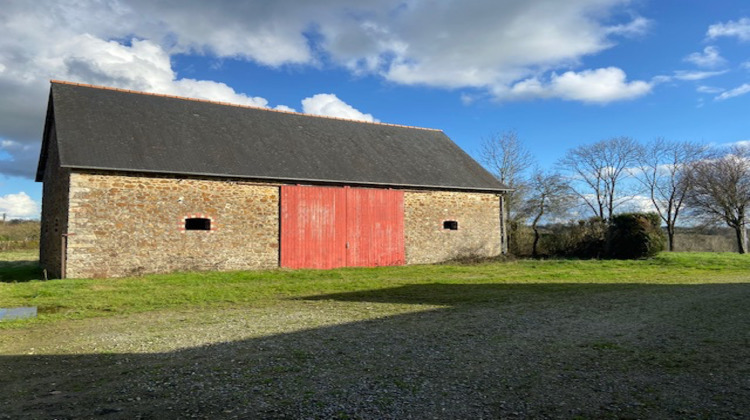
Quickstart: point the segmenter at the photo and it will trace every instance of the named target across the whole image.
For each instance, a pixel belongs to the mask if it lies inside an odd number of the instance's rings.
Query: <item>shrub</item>
[[[606,236],[606,223],[600,218],[595,217],[586,220],[582,220],[572,223],[551,225],[546,228],[548,232],[542,236],[541,247],[543,254],[553,256],[581,258],[588,259],[601,257],[603,253]]]
[[[632,259],[653,257],[665,248],[666,238],[660,227],[661,221],[657,213],[626,213],[613,216],[610,222],[606,237],[605,256],[609,258],[620,259]]]
[[[580,238],[573,249],[573,256],[579,258],[601,258],[603,254],[607,230],[607,224],[601,218],[593,217],[585,221],[579,221],[579,231]]]
[[[509,230],[508,234],[509,246],[509,254],[516,256],[531,256],[531,251],[533,239],[533,233],[530,227],[522,223],[515,221],[511,221],[508,225]]]

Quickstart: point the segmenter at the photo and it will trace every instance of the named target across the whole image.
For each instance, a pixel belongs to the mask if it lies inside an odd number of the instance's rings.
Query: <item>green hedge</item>
[[[660,226],[661,222],[659,215],[655,213],[626,213],[613,216],[610,222],[607,232],[605,247],[605,257],[616,259],[635,259],[652,257],[665,249],[666,237]]]

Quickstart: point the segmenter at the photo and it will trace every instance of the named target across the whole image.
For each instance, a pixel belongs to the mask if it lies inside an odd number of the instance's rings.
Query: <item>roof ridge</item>
[[[378,122],[357,120],[353,119],[338,117],[309,114],[293,111],[288,111],[257,106],[236,104],[234,103],[197,98],[149,92],[91,84],[52,79],[49,83],[78,86],[99,89],[153,96],[208,103],[241,108],[254,109],[272,112],[291,114],[315,118],[320,118],[345,121],[349,121],[359,123],[389,126],[396,127],[442,132],[441,129],[430,128],[406,125]]]

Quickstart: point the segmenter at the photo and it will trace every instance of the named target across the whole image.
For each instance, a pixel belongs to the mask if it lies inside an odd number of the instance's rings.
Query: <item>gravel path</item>
[[[0,418],[393,418],[747,418],[750,404],[750,284],[686,286],[573,286],[542,290],[539,286],[460,286],[422,285],[427,301],[412,298],[421,290],[394,290],[325,296],[307,300],[285,301],[265,307],[219,309],[141,314],[127,317],[64,322],[21,329],[0,330]],[[449,306],[441,304],[440,293],[471,296],[470,304]]]

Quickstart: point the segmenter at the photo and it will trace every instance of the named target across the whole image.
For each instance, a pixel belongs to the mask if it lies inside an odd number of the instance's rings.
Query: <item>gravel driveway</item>
[[[750,403],[750,284],[676,285],[425,285],[289,300],[264,307],[206,308],[189,311],[154,312],[122,317],[70,321],[0,331],[0,418],[60,418],[373,418],[748,418]],[[452,303],[465,294],[467,304],[445,305],[440,296],[449,296]]]

